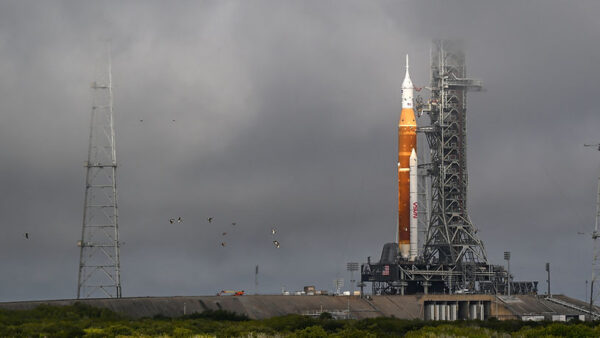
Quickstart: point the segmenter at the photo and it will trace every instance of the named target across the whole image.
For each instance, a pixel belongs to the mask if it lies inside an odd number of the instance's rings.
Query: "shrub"
[[[597,328],[595,329],[583,324],[576,324],[555,323],[545,326],[541,326],[533,328],[529,327],[524,328],[515,333],[516,336],[529,337],[551,336],[560,337],[598,337],[599,332]]]
[[[363,330],[359,330],[355,328],[346,328],[336,333],[331,335],[331,337],[342,338],[373,338],[377,337],[377,335],[368,331]]]
[[[426,326],[418,330],[409,332],[405,336],[406,338],[429,337],[464,337],[481,338],[485,338],[498,335],[498,333],[494,331],[494,332],[488,329],[476,327],[458,327],[454,325],[447,324],[443,324],[435,327],[430,326]]]
[[[200,313],[196,312],[191,314],[180,317],[182,319],[208,319],[220,321],[247,321],[250,319],[245,315],[236,313],[224,310],[207,310]]]
[[[105,329],[105,333],[110,336],[127,335],[131,335],[132,331],[130,327],[120,324],[115,324],[117,325],[112,325],[108,327]]]
[[[319,315],[319,319],[332,319],[333,317],[331,313],[327,312],[323,312]]]
[[[306,316],[296,315],[285,315],[287,316],[276,317],[263,320],[263,323],[277,331],[292,332],[306,328],[310,326],[318,325],[318,320]]]
[[[326,331],[331,332],[335,332],[340,330],[347,326],[349,323],[348,321],[340,320],[322,320],[320,324]]]
[[[85,334],[84,337],[89,338],[97,338],[106,337],[107,334],[106,334],[102,328],[88,328],[84,329]]]
[[[305,329],[295,331],[290,337],[299,338],[310,338],[327,337],[328,335],[326,331],[320,326],[316,325],[312,326],[311,326],[304,328]]]
[[[193,336],[193,331],[189,329],[181,327],[176,327],[173,331],[173,336],[176,337],[189,337]]]

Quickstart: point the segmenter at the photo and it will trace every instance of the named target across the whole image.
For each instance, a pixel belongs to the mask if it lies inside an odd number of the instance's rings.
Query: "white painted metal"
[[[414,107],[413,103],[414,95],[414,87],[409,74],[409,64],[408,53],[406,56],[406,71],[404,80],[402,84],[402,108],[408,108],[413,109]]]
[[[418,254],[418,189],[417,160],[417,155],[415,149],[413,148],[411,153],[410,160],[410,169],[409,173],[410,181],[410,188],[409,192],[410,196],[410,205],[411,209],[410,224],[410,241],[409,260],[414,261]]]
[[[427,320],[435,320],[435,308],[433,304],[429,304],[428,307],[428,315],[429,313]]]
[[[458,307],[456,303],[450,305],[450,311],[451,315],[450,320],[455,321],[457,320],[457,309]]]

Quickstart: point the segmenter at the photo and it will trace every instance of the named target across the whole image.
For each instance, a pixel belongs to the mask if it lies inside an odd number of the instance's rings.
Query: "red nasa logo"
[[[418,204],[419,203],[415,202],[414,201],[412,210],[413,214],[413,218],[417,218],[418,216]]]

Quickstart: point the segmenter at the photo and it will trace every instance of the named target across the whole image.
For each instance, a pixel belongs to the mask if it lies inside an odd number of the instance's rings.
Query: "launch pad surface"
[[[378,317],[392,317],[403,319],[449,320],[476,319],[488,319],[493,317],[502,320],[514,319],[527,320],[534,318],[552,320],[552,316],[566,316],[563,318],[580,318],[590,319],[590,315],[584,307],[585,303],[568,297],[556,295],[551,298],[532,295],[520,295],[508,297],[491,295],[440,295],[375,296],[366,298],[355,296],[292,296],[276,295],[222,296],[141,297],[97,299],[30,301],[0,303],[0,309],[15,310],[28,310],[43,304],[58,306],[72,305],[77,302],[100,308],[106,308],[133,318],[152,317],[158,315],[173,317],[210,310],[225,310],[245,315],[252,319],[261,319],[292,314],[316,316],[323,312],[329,312],[340,318],[360,319]]]

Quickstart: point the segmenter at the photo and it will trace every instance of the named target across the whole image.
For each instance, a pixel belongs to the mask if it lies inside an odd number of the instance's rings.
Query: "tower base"
[[[373,263],[369,257],[368,262],[361,265],[361,283],[371,282],[372,288],[372,294],[377,295],[439,294],[505,294],[508,286],[508,274],[502,265],[490,265],[483,263],[465,263],[458,265],[431,264],[421,260],[409,261],[399,257],[397,243],[386,243],[382,251],[380,262]],[[511,294],[537,294],[537,281],[511,281]]]

